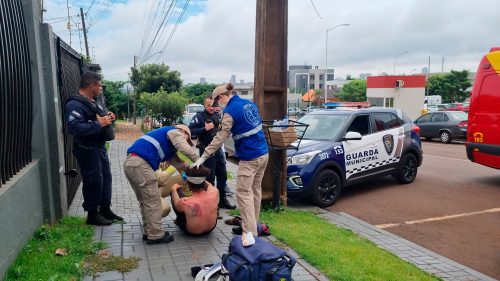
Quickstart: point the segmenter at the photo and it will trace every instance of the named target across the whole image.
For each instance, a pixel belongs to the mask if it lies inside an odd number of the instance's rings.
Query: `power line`
[[[160,53],[159,59],[166,49],[174,35],[179,24],[185,12],[190,1],[191,0],[187,0],[179,17],[176,23],[174,28],[170,34],[170,35],[167,41],[162,49]]]
[[[310,0],[313,7],[316,12],[316,13],[321,20],[322,18],[319,13],[315,6],[314,2],[312,1],[314,0]]]
[[[93,0],[90,6],[86,12],[84,13],[87,14],[88,14],[88,13],[92,7],[95,1],[96,0]]]

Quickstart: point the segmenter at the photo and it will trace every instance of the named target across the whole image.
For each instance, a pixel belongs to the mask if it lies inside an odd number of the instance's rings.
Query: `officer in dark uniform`
[[[81,78],[79,92],[68,99],[65,104],[65,115],[69,134],[73,135],[73,154],[77,158],[80,169],[83,185],[82,191],[84,200],[83,205],[84,210],[88,212],[86,224],[97,225],[110,225],[115,220],[123,221],[123,218],[117,215],[110,209],[112,192],[111,187],[112,180],[109,161],[105,145],[106,141],[114,139],[114,132],[111,124],[115,119],[115,115],[107,110],[105,106],[95,99],[102,91],[102,85],[100,76],[93,72],[84,72]]]
[[[214,137],[219,130],[222,118],[221,114],[218,112],[218,108],[212,106],[213,101],[211,96],[207,96],[204,101],[205,110],[196,114],[189,125],[192,135],[198,137],[198,142],[197,146],[200,150],[200,154],[203,154],[206,146],[211,143]],[[227,174],[225,156],[221,148],[219,148],[212,157],[208,158],[203,165],[211,169],[211,174],[206,180],[215,186],[215,180],[217,177],[217,188],[219,191],[219,208],[230,209],[234,209],[237,207],[231,204],[227,199],[226,188]]]

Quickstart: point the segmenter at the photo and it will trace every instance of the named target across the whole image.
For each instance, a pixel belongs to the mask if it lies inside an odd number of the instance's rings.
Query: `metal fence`
[[[55,36],[56,55],[57,63],[57,74],[61,105],[62,120],[64,139],[64,154],[66,171],[73,169],[78,170],[78,164],[76,158],[72,155],[73,141],[73,137],[68,133],[64,115],[64,104],[70,96],[76,94],[79,88],[80,78],[83,71],[83,62],[81,56],[57,36]],[[70,205],[76,193],[81,182],[80,173],[75,177],[66,176],[68,206]]]
[[[21,4],[19,0],[0,0],[0,7],[0,128],[0,187],[4,184],[32,160],[31,150],[33,109],[32,104],[33,98],[30,63],[27,35]]]

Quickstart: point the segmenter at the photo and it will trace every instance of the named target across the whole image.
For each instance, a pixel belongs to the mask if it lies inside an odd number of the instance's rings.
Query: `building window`
[[[324,79],[324,75],[320,74],[319,76],[319,80],[323,80]]]
[[[314,74],[310,74],[309,79],[311,80],[309,81],[314,81],[315,77],[315,75]]]
[[[333,81],[334,79],[334,74],[327,74],[327,81]]]
[[[368,97],[368,102],[369,102],[371,106],[375,106],[382,107],[384,106],[384,98],[372,97]]]
[[[324,84],[319,84],[319,89],[323,89],[324,88]]]
[[[385,107],[393,107],[394,102],[394,98],[385,98]]]
[[[314,84],[310,84],[309,87],[309,89],[314,89]]]
[[[241,91],[241,95],[248,95],[248,91]]]

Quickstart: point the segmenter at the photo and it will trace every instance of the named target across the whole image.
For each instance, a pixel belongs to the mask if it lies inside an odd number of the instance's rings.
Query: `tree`
[[[345,84],[342,89],[340,93],[338,94],[338,98],[343,101],[358,102],[365,101],[367,100],[366,93],[366,88],[367,88],[365,80],[353,80],[350,82]]]
[[[465,90],[473,85],[468,78],[469,74],[467,70],[460,71],[456,71],[452,70],[450,73],[431,76],[428,81],[427,86],[429,90],[429,95],[441,95],[443,102],[451,102],[462,101],[466,99],[470,94]]]
[[[207,84],[195,83],[197,84],[192,84],[182,87],[181,91],[186,93],[188,97],[192,103],[199,103],[203,104],[204,100],[206,96],[212,93],[216,86],[215,84]]]
[[[182,85],[181,74],[177,71],[170,71],[168,66],[163,63],[161,64],[149,64],[143,65],[138,68],[134,67],[131,67],[131,72],[129,76],[131,83],[134,87],[136,93],[141,93],[145,92],[150,93],[156,93],[162,88],[167,92],[175,92],[179,91]]]
[[[104,80],[103,83],[105,85],[105,89],[104,94],[107,106],[110,111],[114,112],[117,117],[124,116],[125,113],[127,113],[127,100],[128,102],[127,94],[122,89],[126,82],[120,81],[112,81]]]
[[[188,103],[188,99],[185,94],[177,92],[169,93],[163,90],[159,90],[158,92],[152,94],[148,93],[141,93],[141,102],[145,104],[147,113],[164,126],[171,125],[179,121],[182,116],[184,112],[185,105],[189,104]]]

